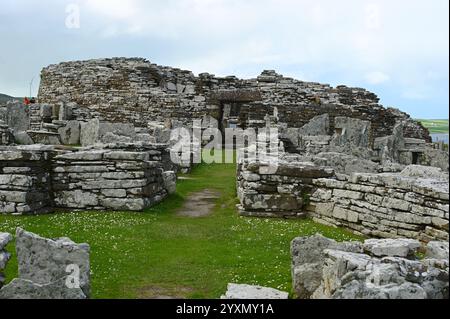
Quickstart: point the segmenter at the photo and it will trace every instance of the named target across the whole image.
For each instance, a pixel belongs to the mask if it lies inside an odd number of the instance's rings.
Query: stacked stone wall
[[[303,207],[309,202],[309,195],[313,187],[312,183],[314,178],[323,177],[328,177],[334,175],[334,170],[327,168],[317,167],[311,164],[305,163],[280,163],[275,167],[269,167],[256,162],[243,162],[238,165],[237,182],[238,196],[240,200],[239,210],[241,215],[248,216],[275,217],[298,217],[306,215]]]
[[[159,202],[175,189],[176,175],[163,163],[168,155],[164,151],[164,147],[160,145],[142,147],[138,149],[116,149],[110,144],[110,148],[100,150],[92,149],[73,152],[61,150],[57,151],[52,147],[30,149],[26,150],[19,148],[10,147],[0,152],[0,214],[37,214],[50,212],[56,210],[109,210],[140,211]]]
[[[52,165],[52,178],[56,208],[63,208],[97,210],[107,209],[112,210],[141,211],[159,201],[168,194],[163,186],[162,173],[163,171],[159,162],[150,162],[148,153],[142,152],[108,151],[89,151],[58,155]]]
[[[51,170],[50,161],[51,153],[45,150],[24,150],[12,148],[4,148],[0,150],[0,213],[15,214],[44,213],[50,210],[53,204],[51,185]]]
[[[138,127],[146,127],[149,121],[163,122],[169,118],[176,122],[191,125],[193,120],[211,116],[222,122],[224,104],[231,104],[239,110],[237,116],[240,128],[259,127],[265,123],[264,119],[267,114],[273,114],[276,107],[281,121],[291,127],[301,127],[318,115],[329,113],[333,124],[334,118],[340,116],[356,118],[370,121],[372,125],[371,139],[392,134],[392,129],[396,122],[405,121],[405,133],[407,137],[419,138],[431,141],[429,133],[421,124],[414,121],[406,114],[394,109],[386,108],[379,104],[379,98],[374,94],[364,89],[341,86],[334,88],[325,84],[306,82],[284,77],[272,71],[265,71],[257,78],[244,80],[233,77],[218,77],[205,73],[195,76],[189,71],[155,65],[144,59],[113,58],[97,60],[66,62],[44,68],[41,74],[41,83],[39,91],[39,102],[58,106],[61,100],[77,104],[73,112],[77,120],[84,120],[98,118],[103,121],[126,123],[131,123]],[[333,133],[334,128],[331,124],[329,134]]]
[[[406,177],[399,174],[364,174],[360,173],[341,180],[327,178],[314,180],[315,189],[312,194],[309,208],[310,214],[316,221],[336,226],[345,227],[363,235],[387,238],[404,237],[417,239],[426,242],[433,240],[449,240],[449,206],[448,181],[432,180],[414,177]]]

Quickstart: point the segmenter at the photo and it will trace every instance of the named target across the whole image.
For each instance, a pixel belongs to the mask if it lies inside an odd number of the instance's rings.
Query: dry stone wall
[[[100,210],[106,209],[113,210],[140,211],[162,200],[167,194],[164,185],[162,175],[163,171],[159,163],[149,161],[149,154],[144,152],[104,151],[86,151],[59,155],[54,158],[52,169],[53,173],[52,177],[55,202],[57,208]]]
[[[51,209],[52,205],[51,176],[50,155],[48,148],[36,149],[31,148],[27,150],[22,148],[4,147],[0,149],[0,213],[13,214],[44,213]]]
[[[449,240],[449,209],[448,176],[442,180],[414,176],[406,173],[411,168],[407,168],[404,172],[395,174],[389,173],[378,174],[364,173],[356,173],[349,177],[339,179],[333,178],[317,179],[312,182],[316,187],[311,196],[311,202],[308,208],[312,217],[317,221],[336,226],[342,226],[371,237],[385,237],[389,238],[402,237],[412,238],[427,242],[431,240]],[[428,172],[432,168],[426,168]]]
[[[240,202],[238,208],[241,215],[248,216],[277,217],[294,217],[309,216],[318,222],[329,225],[344,227],[364,236],[387,238],[405,237],[417,239],[424,242],[449,239],[449,180],[448,173],[434,167],[411,165],[396,173],[382,173],[383,170],[389,171],[390,167],[376,165],[372,167],[366,166],[367,161],[359,159],[353,164],[351,155],[341,159],[349,165],[340,165],[323,157],[302,156],[280,152],[277,164],[273,162],[271,166],[264,162],[253,158],[240,157],[237,168],[237,191]],[[331,157],[339,158],[340,154],[330,153]]]
[[[334,171],[330,168],[318,167],[311,163],[295,162],[286,162],[278,163],[276,167],[269,167],[263,163],[252,161],[243,161],[238,164],[237,182],[238,196],[240,200],[239,210],[241,215],[250,216],[273,217],[298,217],[306,215],[303,208],[306,205],[313,186],[313,179],[321,177],[329,177],[334,175]]]
[[[428,131],[421,125],[413,120],[406,114],[394,109],[387,109],[380,105],[376,95],[361,88],[351,88],[344,86],[332,87],[325,84],[306,82],[284,77],[273,71],[264,71],[258,78],[245,80],[234,77],[219,77],[206,73],[194,76],[192,72],[153,64],[144,59],[134,58],[115,58],[84,61],[66,62],[56,65],[50,65],[42,70],[39,97],[39,102],[54,105],[60,105],[62,101],[73,104],[72,115],[77,121],[98,118],[102,121],[125,123],[131,123],[136,127],[146,127],[149,122],[164,122],[171,118],[173,123],[182,123],[192,126],[192,119],[200,119],[210,115],[215,118],[224,126],[234,123],[243,128],[265,126],[265,116],[277,110],[280,121],[290,127],[298,128],[305,125],[316,116],[328,113],[333,124],[335,117],[351,117],[371,122],[370,142],[377,137],[391,135],[395,123],[405,121],[405,136],[423,139],[431,141]],[[332,123],[329,128],[329,134],[333,133],[335,128]]]
[[[145,146],[134,148],[129,144],[120,149],[118,145],[104,145],[105,149],[88,149],[76,151],[58,150],[51,146],[21,147],[10,147],[2,149],[0,153],[0,214],[37,214],[50,212],[56,209],[85,210],[112,210],[141,211],[165,198],[168,194],[175,191],[176,183],[176,174],[163,164],[166,154],[162,145]]]

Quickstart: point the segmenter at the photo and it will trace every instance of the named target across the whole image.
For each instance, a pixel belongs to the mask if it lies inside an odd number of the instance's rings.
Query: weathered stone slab
[[[81,126],[79,121],[68,121],[65,126],[62,127],[58,129],[58,133],[60,134],[61,142],[64,145],[77,145],[81,144],[80,139],[80,130]]]
[[[266,299],[270,300],[281,299],[288,299],[289,293],[285,292],[271,288],[256,286],[240,284],[235,284],[229,283],[226,294],[220,299],[236,299],[240,300],[247,299],[257,299],[261,300]]]
[[[96,195],[89,192],[85,192],[81,190],[74,190],[72,191],[61,191],[55,193],[55,203],[58,207],[69,208],[85,208],[91,206],[98,206],[98,199]]]
[[[416,240],[408,239],[369,239],[364,242],[364,250],[375,256],[380,257],[385,257],[383,256],[392,257],[401,257],[405,258],[414,255],[421,246],[420,242]]]
[[[85,244],[76,244],[68,238],[62,238],[54,240],[44,238],[19,228],[16,230],[16,248],[19,271],[19,278],[23,280],[29,280],[38,285],[46,285],[57,282],[71,274],[73,274],[67,270],[76,267],[79,271],[79,279],[80,287],[86,296],[90,296],[90,258],[89,260],[90,250],[89,245]]]
[[[115,151],[117,152],[113,152],[105,153],[104,156],[105,159],[118,160],[139,161],[148,161],[149,159],[149,155],[148,153],[140,152],[135,152]]]

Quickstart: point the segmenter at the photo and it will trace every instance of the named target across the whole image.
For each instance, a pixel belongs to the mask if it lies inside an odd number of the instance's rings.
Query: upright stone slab
[[[18,271],[20,280],[28,280],[35,284],[43,286],[48,285],[55,285],[56,282],[66,283],[68,276],[76,276],[79,281],[79,287],[88,298],[90,294],[90,248],[88,244],[77,244],[67,238],[61,238],[53,240],[41,237],[37,235],[18,228],[16,232],[16,248],[18,263]],[[31,285],[25,283],[28,288]],[[64,287],[59,287],[64,291]]]

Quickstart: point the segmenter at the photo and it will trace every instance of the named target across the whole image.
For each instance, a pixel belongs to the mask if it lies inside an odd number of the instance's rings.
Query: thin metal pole
[[[34,76],[31,80],[30,85],[29,97],[32,98],[32,85],[35,77]]]

